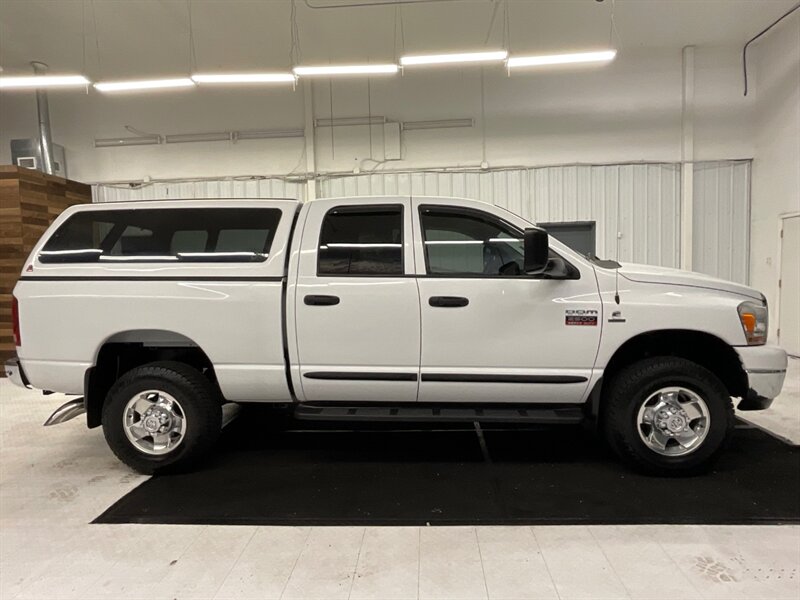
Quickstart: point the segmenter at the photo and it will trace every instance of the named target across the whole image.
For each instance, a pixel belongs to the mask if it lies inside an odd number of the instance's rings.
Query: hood
[[[641,264],[622,263],[618,274],[632,281],[647,283],[677,285],[723,291],[732,293],[758,300],[762,300],[763,296],[759,291],[741,284],[712,277],[701,273]]]

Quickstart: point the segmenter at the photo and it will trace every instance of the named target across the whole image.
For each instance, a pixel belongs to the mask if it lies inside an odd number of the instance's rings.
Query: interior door
[[[406,275],[413,273],[414,255],[409,198],[381,198],[366,205],[361,200],[357,205],[343,200],[316,200],[310,204],[302,232],[295,299],[297,348],[301,387],[300,393],[306,401],[371,401],[412,402],[417,400],[420,341],[419,297],[415,279]]]
[[[800,300],[800,245],[800,215],[783,218],[781,246],[780,293],[779,332],[779,343],[791,356],[800,356]]]
[[[561,255],[551,247],[550,279],[522,274],[522,239],[525,222],[501,209],[476,203],[466,209],[461,202],[413,200],[415,228],[420,234],[417,244],[417,271],[425,275],[419,279],[422,323],[420,402],[517,402],[564,403],[581,402],[587,389],[600,340],[601,304],[593,269],[573,256],[561,246]]]

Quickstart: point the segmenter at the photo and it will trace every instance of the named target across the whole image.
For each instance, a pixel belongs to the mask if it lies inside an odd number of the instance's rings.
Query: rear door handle
[[[327,295],[306,295],[304,298],[304,304],[311,306],[328,306],[335,305],[339,304],[340,300],[339,296]]]
[[[429,298],[429,305],[433,307],[463,307],[469,304],[468,298],[455,296],[434,296]]]

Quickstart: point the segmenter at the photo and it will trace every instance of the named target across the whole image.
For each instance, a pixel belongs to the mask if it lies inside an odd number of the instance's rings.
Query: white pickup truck
[[[59,423],[85,412],[89,428],[101,425],[111,449],[130,467],[145,473],[186,466],[209,452],[220,432],[223,403],[289,403],[298,418],[315,419],[434,421],[509,421],[535,423],[595,423],[620,456],[649,472],[691,472],[707,467],[722,449],[734,425],[732,398],[738,398],[738,410],[764,409],[780,392],[788,363],[784,350],[766,344],[768,311],[764,295],[748,287],[690,272],[588,259],[549,237],[545,231],[501,208],[470,200],[428,197],[329,198],[304,203],[288,200],[157,201],[74,206],[60,215],[32,251],[13,293],[17,358],[6,365],[7,374],[19,385],[83,396],[57,409],[46,424]]]

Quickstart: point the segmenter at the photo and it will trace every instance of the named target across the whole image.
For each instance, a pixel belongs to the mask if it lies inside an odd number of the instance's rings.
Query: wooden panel
[[[11,293],[24,264],[33,247],[50,224],[63,210],[75,204],[92,202],[91,187],[82,183],[44,174],[40,172],[14,166],[0,165],[0,363],[15,355],[12,332],[11,315]]]

